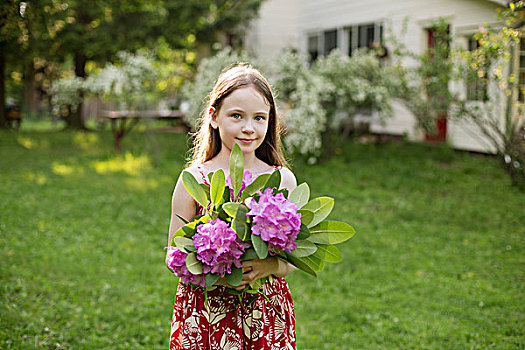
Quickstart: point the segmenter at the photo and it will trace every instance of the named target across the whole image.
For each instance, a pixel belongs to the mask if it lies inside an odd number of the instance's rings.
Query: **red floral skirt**
[[[243,350],[278,349],[296,349],[295,328],[295,318],[292,298],[286,280],[282,278],[271,278],[263,285],[263,292],[268,297],[269,301],[263,296],[246,293],[241,301],[238,295],[231,295],[226,287],[218,286],[212,290],[208,290],[206,304],[204,289],[179,282],[178,289],[176,295],[171,329],[170,350],[178,349]],[[256,299],[250,303],[252,298]]]

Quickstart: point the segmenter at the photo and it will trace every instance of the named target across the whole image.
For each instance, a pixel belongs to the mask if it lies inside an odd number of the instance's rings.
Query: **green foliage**
[[[202,263],[196,258],[196,254],[197,253],[193,252],[187,255],[186,260],[186,268],[187,266],[189,272],[196,275],[204,273],[203,272],[203,268]]]
[[[254,248],[257,255],[260,259],[265,259],[268,255],[268,245],[264,240],[263,242],[262,238],[257,235],[252,235],[252,243]]]
[[[205,191],[200,185],[193,175],[187,171],[184,171],[182,177],[184,186],[188,193],[193,196],[193,197],[202,207],[206,208],[208,204],[208,199]]]
[[[478,47],[472,51],[460,51],[456,53],[458,64],[455,69],[458,79],[464,78],[469,83],[481,81],[483,86],[488,90],[489,99],[480,106],[463,99],[454,100],[453,116],[471,121],[477,126],[479,133],[486,138],[501,158],[501,162],[509,174],[513,182],[518,188],[525,190],[525,102],[519,99],[520,94],[525,94],[518,85],[520,63],[514,58],[520,50],[520,40],[523,40],[523,30],[525,23],[525,1],[517,1],[500,13],[500,19],[505,20],[505,25],[501,28],[492,28],[486,24],[473,36],[478,42]],[[491,89],[489,84],[497,86],[497,89]],[[504,120],[503,128],[500,120]]]
[[[230,173],[231,183],[233,191],[233,199],[236,199],[239,195],[241,188],[243,179],[244,167],[244,157],[239,145],[235,143],[231,151],[230,160]]]
[[[294,189],[290,195],[289,199],[298,205],[298,208],[302,208],[304,205],[308,203],[310,196],[310,191],[309,187],[307,183],[301,183]]]
[[[223,170],[219,168],[213,175],[211,181],[211,185],[210,189],[211,193],[211,200],[214,206],[220,205],[223,200],[223,196],[225,187],[225,175]]]
[[[316,225],[325,219],[329,215],[332,210],[334,206],[334,202],[333,198],[327,197],[319,197],[311,200],[305,205],[301,208],[304,210],[313,212],[314,218],[309,222],[308,227],[310,228]]]
[[[66,77],[55,81],[50,89],[49,93],[53,96],[52,102],[56,115],[63,108],[77,109],[86,97],[93,97],[98,96],[124,110],[139,110],[148,104],[147,98],[156,85],[159,78],[158,72],[154,66],[151,55],[139,53],[122,52],[117,53],[118,61],[114,63],[107,63],[104,68],[87,78],[81,78],[77,76]]]
[[[523,193],[517,192],[496,160],[429,145],[394,143],[382,145],[344,143],[340,155],[321,165],[310,165],[298,158],[293,164],[298,183],[309,182],[313,197],[330,194],[337,203],[330,216],[335,220],[351,221],[359,232],[351,241],[338,246],[344,258],[340,264],[327,264],[316,279],[297,270],[287,277],[295,304],[298,348],[306,350],[373,349],[522,349],[525,345],[525,295],[523,291],[525,252],[522,227],[525,220]],[[177,283],[164,264],[172,191],[184,163],[187,144],[187,135],[131,133],[124,141],[129,156],[111,154],[112,133],[32,132],[22,130],[18,133],[0,132],[0,213],[0,292],[4,301],[0,304],[0,349],[42,349],[59,348],[74,349],[167,349],[174,296]],[[154,137],[159,146],[158,162],[154,162],[149,137]]]
[[[518,188],[525,189],[525,144],[522,139],[525,134],[525,104],[518,99],[518,77],[515,57],[523,30],[525,15],[525,2],[517,1],[500,13],[500,20],[505,23],[503,27],[493,28],[484,24],[474,36],[478,43],[477,49],[469,51],[451,46],[453,39],[448,28],[447,19],[441,17],[432,26],[434,46],[425,53],[419,56],[409,52],[394,42],[396,54],[403,58],[416,58],[418,64],[415,69],[403,68],[404,86],[399,97],[403,99],[414,114],[420,127],[429,134],[434,133],[436,119],[444,118],[466,120],[476,126],[478,136],[496,151],[514,183]],[[474,84],[481,86],[485,91],[480,101],[472,101],[464,94],[449,88],[450,81],[468,86]]]

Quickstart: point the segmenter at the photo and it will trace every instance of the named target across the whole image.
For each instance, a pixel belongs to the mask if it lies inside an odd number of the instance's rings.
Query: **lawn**
[[[341,246],[344,262],[327,266],[317,279],[298,271],[288,277],[296,308],[298,349],[525,349],[525,194],[514,189],[494,159],[457,152],[438,146],[394,142],[384,145],[348,143],[338,151],[339,155],[320,165],[310,165],[298,158],[292,164],[299,182],[308,181],[314,196],[327,195],[335,197],[336,205],[331,217],[351,223],[359,233]],[[137,130],[123,140],[123,155],[112,154],[112,135],[107,131],[86,134],[48,130],[16,132],[0,132],[0,288],[2,300],[0,308],[0,349],[167,349],[173,298],[177,282],[163,265],[173,186],[183,165],[187,144],[186,135]]]

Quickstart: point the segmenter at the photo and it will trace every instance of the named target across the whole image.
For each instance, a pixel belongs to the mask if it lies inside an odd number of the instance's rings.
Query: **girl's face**
[[[236,89],[222,101],[222,105],[217,114],[213,107],[208,111],[212,114],[211,124],[213,128],[218,128],[223,147],[231,151],[235,142],[237,142],[244,154],[254,152],[263,143],[268,129],[269,115],[270,107],[263,95],[252,86],[247,86]]]

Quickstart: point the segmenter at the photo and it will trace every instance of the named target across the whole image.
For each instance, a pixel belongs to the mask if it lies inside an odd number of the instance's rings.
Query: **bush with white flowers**
[[[85,95],[101,96],[113,102],[121,108],[136,109],[141,107],[145,102],[145,97],[147,93],[154,89],[154,84],[158,76],[157,70],[154,66],[154,60],[150,55],[139,53],[135,54],[127,52],[119,52],[117,55],[119,63],[107,63],[105,67],[89,77],[85,79],[76,76],[60,79],[54,82],[50,90],[53,97],[52,100],[55,112],[64,107],[70,108],[75,111],[82,101]]]

